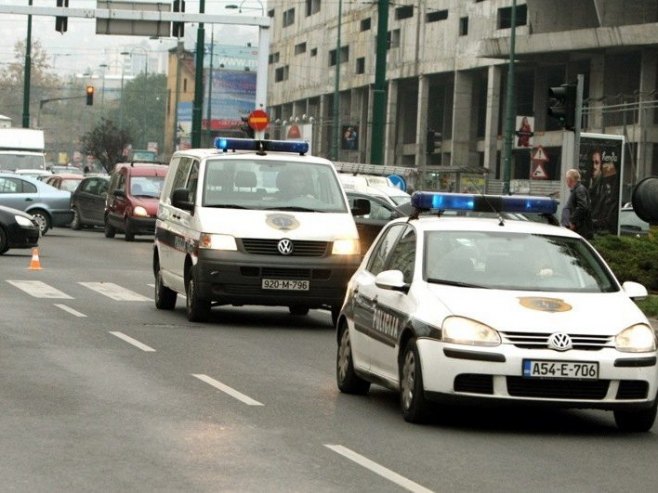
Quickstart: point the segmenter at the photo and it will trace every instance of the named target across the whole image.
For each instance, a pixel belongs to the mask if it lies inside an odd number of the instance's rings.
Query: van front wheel
[[[211,301],[200,297],[198,290],[199,283],[198,280],[198,271],[196,267],[192,267],[187,281],[186,290],[186,312],[188,320],[192,322],[205,322],[209,315],[211,307]]]

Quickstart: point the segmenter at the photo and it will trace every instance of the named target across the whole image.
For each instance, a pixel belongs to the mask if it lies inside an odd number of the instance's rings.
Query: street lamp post
[[[105,82],[105,78],[106,70],[108,66],[108,65],[104,63],[99,65],[99,66],[102,70],[102,78],[101,99],[101,111],[103,114],[104,110],[104,102]]]
[[[242,0],[239,4],[230,4],[225,6],[226,9],[237,9],[238,13],[242,13],[243,5],[244,4],[246,0]],[[259,0],[256,0],[260,6],[261,7],[244,7],[245,10],[261,10],[261,15],[263,16],[265,15],[263,3]]]
[[[120,98],[120,112],[119,110],[120,116],[120,126],[119,124],[120,129],[123,129],[123,92],[124,86],[125,64],[125,59],[122,59],[121,81]],[[126,51],[120,53],[123,57],[131,54]]]

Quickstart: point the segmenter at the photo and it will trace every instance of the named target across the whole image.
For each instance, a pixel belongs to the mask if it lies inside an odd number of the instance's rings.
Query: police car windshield
[[[224,158],[207,160],[203,182],[203,207],[232,207],[262,210],[274,210],[278,209],[319,212],[346,212],[348,209],[338,181],[332,168],[322,163],[286,161],[272,159],[270,155],[260,160],[256,155],[253,159],[236,159]]]
[[[576,238],[507,232],[453,231],[432,231],[426,233],[424,252],[424,277],[428,282],[455,285],[466,285],[503,290],[582,292],[594,293],[615,291],[619,289],[609,271],[600,261],[593,250],[583,240]]]

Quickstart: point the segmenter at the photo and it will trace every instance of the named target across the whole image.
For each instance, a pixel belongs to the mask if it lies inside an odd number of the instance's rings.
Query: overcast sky
[[[84,72],[88,70],[97,71],[102,63],[111,65],[120,52],[139,47],[152,52],[165,52],[175,46],[175,40],[171,39],[150,40],[146,37],[132,36],[96,35],[95,20],[76,18],[68,18],[68,32],[61,34],[55,31],[55,17],[32,16],[32,41],[40,41],[50,57],[50,63],[58,74],[62,76]],[[0,68],[10,62],[14,61],[14,47],[17,41],[24,41],[27,33],[27,15],[18,15],[0,14]],[[250,42],[257,46],[257,28],[215,25],[214,30],[215,43],[238,45],[245,45]],[[205,12],[218,15],[237,15],[237,10],[226,9],[226,5],[242,3],[234,0],[205,0]],[[257,15],[261,4],[258,0],[243,0],[243,15]],[[194,26],[186,25],[185,34],[185,47],[193,50],[196,40],[196,30]],[[96,9],[96,0],[69,0],[69,8]],[[199,0],[186,0],[186,13],[196,13],[199,9]],[[29,4],[29,0],[0,0],[0,5],[16,5],[25,6]],[[56,0],[33,0],[33,6],[56,7]],[[205,24],[206,37],[209,42],[212,25]],[[158,3],[158,0],[140,0],[141,3]],[[171,0],[160,0],[160,3],[171,3]]]

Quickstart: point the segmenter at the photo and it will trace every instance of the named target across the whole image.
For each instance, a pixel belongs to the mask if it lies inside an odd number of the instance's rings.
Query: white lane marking
[[[123,333],[118,331],[110,331],[110,335],[111,334],[138,348],[146,352],[155,352],[156,350],[147,345],[142,343]]]
[[[61,291],[56,289],[41,281],[17,280],[8,280],[6,281],[28,294],[36,298],[67,299],[74,299],[74,298]]]
[[[142,295],[127,289],[121,287],[116,284],[107,282],[79,282],[79,284],[110,298],[117,301],[151,301],[150,299]]]
[[[62,304],[55,304],[53,305],[77,317],[83,318],[88,316],[66,305]]]
[[[432,493],[432,491],[376,463],[344,446],[338,445],[325,444],[326,447],[368,469],[386,479],[402,487],[409,491],[416,493]]]
[[[191,374],[196,378],[214,387],[223,392],[244,403],[248,405],[255,406],[263,406],[263,404],[214,379],[206,375],[202,374]]]

